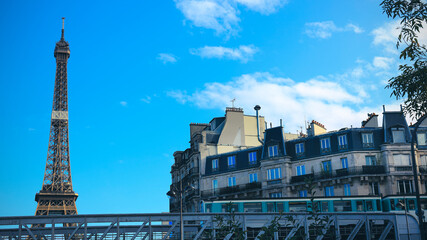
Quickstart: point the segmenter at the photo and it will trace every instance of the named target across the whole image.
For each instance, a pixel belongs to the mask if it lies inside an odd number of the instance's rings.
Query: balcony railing
[[[412,166],[395,166],[395,171],[412,171]]]
[[[301,183],[305,182],[305,179],[311,178],[314,180],[319,180],[330,179],[340,177],[355,175],[365,175],[380,174],[384,174],[386,173],[385,166],[381,165],[375,165],[373,166],[367,165],[363,166],[355,167],[339,169],[329,172],[330,171],[325,171],[314,173],[297,176],[292,176],[291,179],[291,184],[294,183]]]
[[[271,185],[280,184],[282,183],[282,180],[280,179],[275,179],[273,180],[269,180],[267,181],[267,185]]]
[[[220,188],[213,190],[206,190],[201,192],[202,197],[208,197],[218,195],[226,195],[239,193],[248,191],[252,191],[257,189],[261,189],[261,182],[251,182],[253,183],[249,183],[235,186],[229,187]]]
[[[339,145],[338,148],[340,150],[344,150],[348,149],[348,145],[346,144],[342,144],[344,145]]]
[[[420,166],[419,167],[419,172],[423,174],[427,174],[427,166],[426,165],[422,165]]]
[[[374,143],[363,143],[363,148],[373,148],[374,147]]]
[[[291,183],[304,182],[306,178],[307,179],[314,179],[314,174],[310,173],[312,174],[308,174],[296,176],[292,176],[291,179]]]
[[[331,152],[331,148],[329,147],[327,148],[321,148],[321,154],[326,154]]]

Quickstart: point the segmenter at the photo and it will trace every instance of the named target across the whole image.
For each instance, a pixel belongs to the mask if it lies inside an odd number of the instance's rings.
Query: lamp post
[[[180,239],[183,240],[184,240],[184,232],[183,213],[183,193],[191,189],[195,189],[194,188],[193,186],[187,186],[184,190],[182,187],[182,178],[180,182],[180,186],[179,190],[174,186],[172,186],[173,189],[167,192],[168,197],[172,197],[176,198],[179,194],[180,204]]]
[[[402,208],[404,208],[405,212],[406,224],[408,239],[410,240],[411,239],[409,229],[408,217],[408,213],[407,204],[406,198],[404,195],[403,202],[399,201],[398,205]]]
[[[421,208],[420,196],[418,178],[418,173],[416,161],[415,156],[415,150],[414,146],[416,142],[417,131],[420,124],[427,118],[427,114],[426,114],[420,118],[414,126],[414,130],[412,135],[411,146],[411,153],[413,170],[414,180],[416,199],[417,206],[416,209],[416,214],[418,217],[420,233],[422,238],[425,236],[423,227],[423,223],[422,219],[423,215],[424,214],[422,209]]]

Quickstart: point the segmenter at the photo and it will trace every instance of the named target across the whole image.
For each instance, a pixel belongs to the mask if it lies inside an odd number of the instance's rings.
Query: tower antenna
[[[61,39],[64,39],[64,27],[65,17],[62,17],[62,32]]]
[[[236,98],[234,98],[231,100],[232,104],[232,108],[234,108],[234,103],[236,100]]]

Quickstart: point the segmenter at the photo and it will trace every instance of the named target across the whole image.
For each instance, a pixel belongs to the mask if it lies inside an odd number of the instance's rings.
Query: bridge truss
[[[161,214],[119,214],[95,215],[43,216],[13,217],[0,217],[0,240],[105,240],[158,240],[179,239],[180,223],[180,215],[173,213],[163,213]],[[416,219],[411,214],[385,213],[364,213],[356,214],[345,213],[323,214],[318,217],[325,217],[329,220],[320,228],[324,235],[310,236],[313,226],[313,221],[307,213],[285,213],[281,215],[273,213],[266,214],[256,213],[235,213],[234,217],[240,224],[245,233],[245,239],[255,240],[264,233],[261,227],[268,227],[275,217],[280,217],[279,223],[280,227],[274,234],[274,240],[283,239],[288,240],[295,236],[299,239],[314,239],[318,240],[327,239],[378,239],[382,240],[397,239],[421,239]],[[187,213],[183,215],[185,239],[218,239],[218,216],[228,219],[231,215],[225,213],[221,214],[211,213],[195,214]],[[229,234],[222,239],[233,239],[233,235]]]

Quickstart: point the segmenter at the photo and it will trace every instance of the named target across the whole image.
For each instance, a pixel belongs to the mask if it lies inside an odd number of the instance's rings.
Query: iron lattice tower
[[[53,101],[50,132],[46,166],[45,171],[42,189],[35,195],[35,201],[38,203],[35,215],[73,215],[77,214],[77,210],[75,202],[78,196],[73,190],[72,184],[70,164],[69,143],[68,116],[67,74],[67,62],[70,55],[69,43],[64,40],[64,19],[63,17],[62,33],[60,41],[56,43],[54,54],[56,61],[56,72]]]

